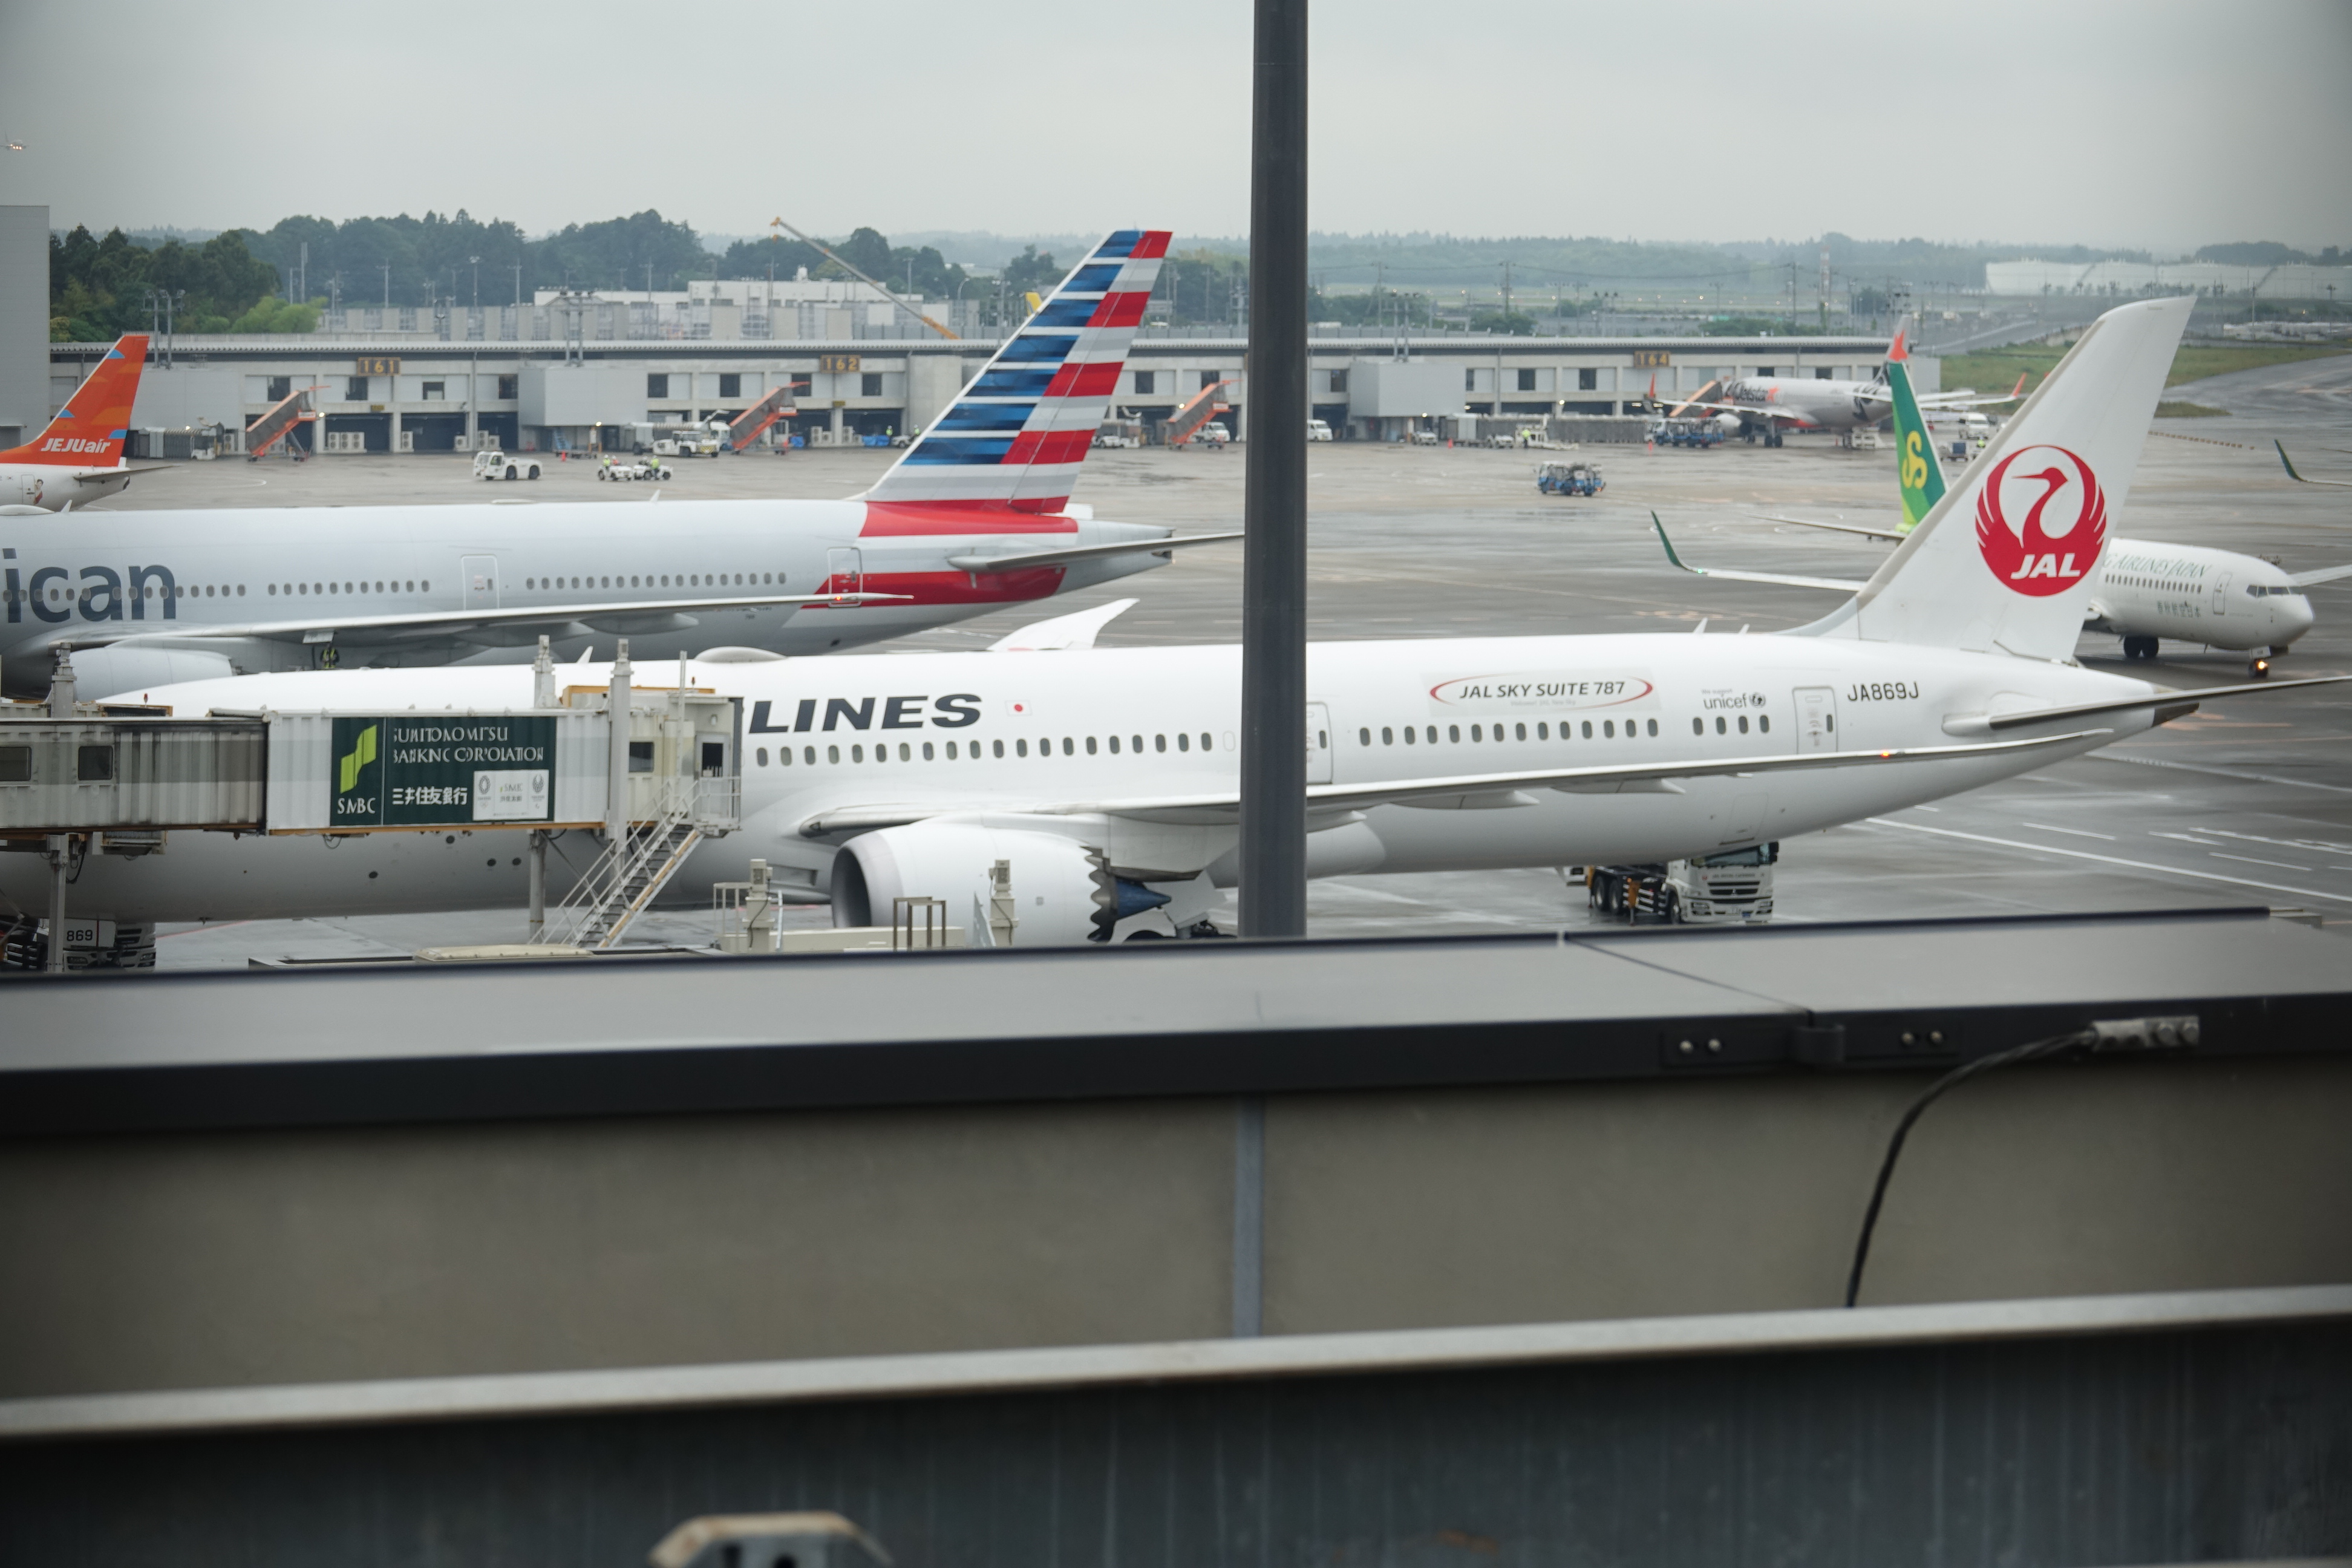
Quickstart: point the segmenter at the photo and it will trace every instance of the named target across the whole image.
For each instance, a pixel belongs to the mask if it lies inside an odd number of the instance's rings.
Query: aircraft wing
[[[64,634],[47,646],[102,647],[151,642],[186,644],[237,638],[326,643],[346,637],[354,644],[417,641],[488,630],[529,631],[580,625],[625,634],[640,629],[668,629],[677,616],[692,612],[803,605],[814,601],[804,594],[646,602],[566,605],[376,616],[326,616],[237,624],[170,625],[123,623],[121,631],[99,625]],[[836,597],[901,598],[905,595],[860,595]]]
[[[1754,514],[1761,520],[1808,527],[1847,532],[1886,541],[1899,542],[1907,536],[1899,530],[1875,528],[1864,525],[1802,519],[1771,514]]]
[[[2284,448],[2283,443],[2274,438],[2274,444],[2286,472],[2291,479],[2302,483],[2329,487],[2352,489],[2352,481],[2312,479],[2302,475],[2295,468]]]
[[[1714,413],[1729,413],[1761,419],[1775,420],[1801,427],[1811,427],[1816,422],[1791,409],[1775,405],[1742,405],[1690,399],[1675,403],[1671,416],[1679,416],[1688,410],[1703,410]]]
[[[1915,398],[1923,409],[1944,409],[1996,405],[2018,401],[2022,396],[2027,374],[2021,373],[2018,382],[2010,394],[1997,396],[1979,395],[1971,391],[1960,391],[1948,394],[1938,393],[1918,395]]]
[[[2113,733],[2102,728],[2027,739],[1863,752],[1784,753],[1716,760],[1603,765],[1342,784],[1310,784],[1306,791],[1308,807],[1341,811],[1426,800],[1480,795],[1505,805],[1533,805],[1535,800],[1507,798],[1525,790],[1549,788],[1570,793],[1679,793],[1675,780],[1998,755],[2069,744]],[[852,805],[817,812],[802,823],[798,831],[807,838],[867,831],[977,810],[1042,816],[1153,816],[1188,813],[1232,814],[1240,809],[1237,791],[1202,794],[1004,805]]]
[[[1729,570],[1696,567],[1682,562],[1654,511],[1653,522],[1670,563],[1680,570],[1694,574],[1732,580],[1813,588],[1849,593],[1857,592],[1865,585],[1863,581],[1781,574],[1750,573]]]
[[[2352,563],[2302,574],[2291,574],[2291,581],[2298,587],[2313,586],[2352,575]]]
[[[1243,539],[1242,531],[1171,537],[1164,539],[1005,554],[961,554],[950,557],[947,563],[959,571],[982,574],[999,573],[1071,563],[1080,561],[1143,552],[1162,552],[1187,546]]]

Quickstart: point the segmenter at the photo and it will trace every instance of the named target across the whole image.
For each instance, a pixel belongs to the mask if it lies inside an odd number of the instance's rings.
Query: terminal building
[[[293,337],[191,336],[155,342],[132,420],[140,430],[219,429],[228,451],[252,422],[298,391],[310,391],[320,453],[463,451],[499,442],[517,450],[588,452],[631,446],[638,426],[731,418],[782,388],[795,411],[770,433],[819,445],[886,438],[926,427],[995,352],[993,340],[910,337],[896,305],[782,299],[761,323],[780,322],[787,303],[795,318],[870,331],[877,311],[899,315],[895,337],[838,335],[812,341],[744,336],[745,296],[683,295],[685,322],[709,325],[709,337],[593,336],[598,319],[617,333],[644,303],[581,296],[565,336],[508,340],[361,330]],[[1720,338],[1369,337],[1318,329],[1310,348],[1311,411],[1343,439],[1395,440],[1469,414],[1527,416],[1633,414],[1647,393],[1693,393],[1717,377],[1767,375],[1868,379],[1885,345],[1877,336]],[[1113,412],[1152,433],[1176,409],[1212,388],[1235,437],[1247,439],[1246,339],[1147,331],[1136,340],[1120,377]],[[50,405],[60,405],[108,345],[50,344]],[[1939,385],[1936,361],[1915,359],[1915,384]],[[527,306],[533,331],[551,310]],[[665,301],[658,295],[646,313],[659,321]],[[486,332],[505,321],[481,311]]]

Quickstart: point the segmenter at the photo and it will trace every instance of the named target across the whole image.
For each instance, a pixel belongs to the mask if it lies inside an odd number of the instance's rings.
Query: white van
[[[1311,417],[1307,423],[1307,440],[1310,442],[1328,442],[1333,440],[1333,435],[1327,422]]]

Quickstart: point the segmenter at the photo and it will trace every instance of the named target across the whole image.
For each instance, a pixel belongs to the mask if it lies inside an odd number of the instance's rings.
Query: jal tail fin
[[[126,334],[117,341],[36,439],[0,454],[0,462],[76,468],[103,468],[121,466],[148,345],[147,334]]]
[[[1944,496],[1947,486],[1933,450],[1933,441],[1908,378],[1908,358],[1905,331],[1899,327],[1888,350],[1883,372],[1894,405],[1893,419],[1899,454],[1898,480],[1904,520],[1898,531],[1909,534]]]
[[[1805,631],[1871,640],[1996,651],[2056,661],[2071,660],[2101,554],[2122,508],[2193,300],[2180,297],[2130,304],[2105,313],[2082,338],[1849,605]]]
[[[1111,234],[1080,262],[954,401],[861,499],[869,502],[913,503],[1039,513],[1056,513],[1065,506],[1112,396],[1171,237],[1167,231],[1123,230]]]

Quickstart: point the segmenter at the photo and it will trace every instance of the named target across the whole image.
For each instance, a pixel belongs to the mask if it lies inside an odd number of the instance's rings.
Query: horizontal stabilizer
[[[2326,676],[2279,681],[2267,680],[2214,688],[2158,690],[2147,695],[2092,703],[1988,715],[1959,715],[1947,719],[1942,728],[1953,735],[1992,733],[2039,723],[2074,721],[2143,709],[2180,710],[2159,715],[2159,722],[2185,715],[2204,700],[2243,695],[2265,694],[2296,689],[2343,683],[2352,676]]]
[[[2352,575],[2352,563],[2300,574],[2291,574],[2291,581],[2298,587],[2315,586]]]
[[[1237,540],[1245,536],[1239,531],[1206,535],[1181,536],[1124,542],[1001,554],[960,554],[947,558],[950,567],[971,573],[1001,573],[1068,564],[1082,561],[1143,552],[1158,553],[1192,545]]]

